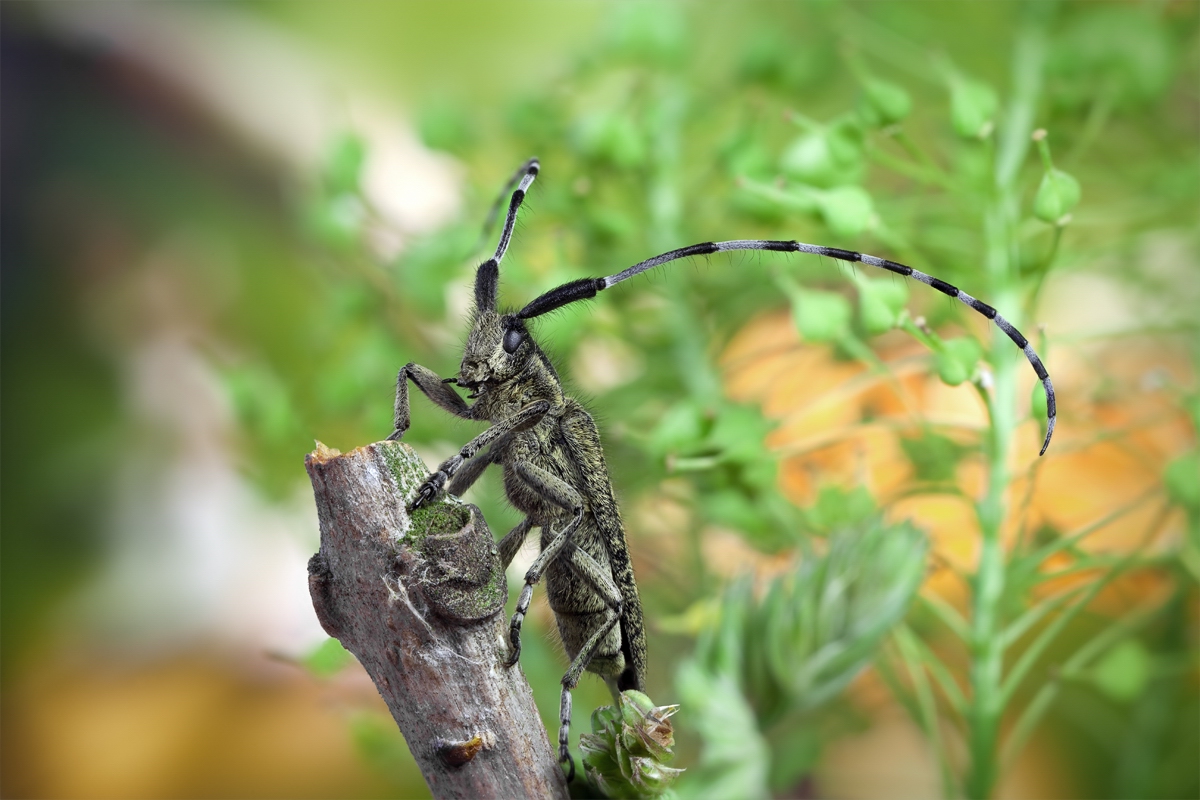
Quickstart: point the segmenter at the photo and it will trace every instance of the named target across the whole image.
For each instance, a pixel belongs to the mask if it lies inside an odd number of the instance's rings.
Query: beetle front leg
[[[397,379],[394,410],[394,432],[386,438],[392,441],[400,440],[410,425],[410,416],[408,392],[408,382],[409,378],[434,403],[445,411],[466,419],[472,419],[471,407],[450,387],[449,382],[454,379],[443,379],[431,370],[411,362],[399,371]]]
[[[524,429],[537,423],[549,409],[550,405],[545,399],[531,403],[512,416],[495,424],[462,447],[460,451],[440,465],[418,489],[409,509],[411,511],[431,500],[440,493],[447,480],[455,474],[463,463],[473,458],[479,451],[493,443],[502,436]]]

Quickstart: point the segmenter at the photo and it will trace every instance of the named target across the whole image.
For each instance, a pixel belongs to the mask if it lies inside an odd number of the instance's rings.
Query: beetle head
[[[498,266],[493,258],[481,264],[477,272],[475,287],[475,309],[471,329],[466,342],[458,380],[459,385],[472,389],[476,395],[484,388],[505,383],[518,375],[537,351],[525,323],[517,314],[500,314],[496,309]]]

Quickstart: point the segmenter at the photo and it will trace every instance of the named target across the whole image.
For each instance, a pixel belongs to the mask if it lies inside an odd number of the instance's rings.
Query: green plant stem
[[[1057,255],[1064,227],[1063,225],[1054,225],[1052,242],[1048,252],[1043,258],[1037,269],[1034,285],[1028,296],[1027,309],[1031,314],[1035,311],[1045,279],[1049,272]]]
[[[1000,616],[1007,570],[1000,530],[1006,514],[1005,494],[1010,480],[1009,453],[1015,427],[1016,359],[998,355],[1010,345],[1002,331],[993,331],[994,381],[988,401],[990,420],[987,489],[977,508],[982,537],[978,570],[974,582],[970,646],[972,660],[969,674],[972,701],[967,713],[969,766],[965,784],[967,797],[983,799],[992,796],[998,776],[998,736],[1005,698],[1002,689],[1004,640]],[[989,204],[985,225],[986,261],[998,308],[1016,308],[1018,261],[1016,230],[1019,212],[1015,178],[1026,153],[1040,84],[1045,45],[1042,28],[1034,22],[1019,31],[1014,50],[1013,97],[997,135],[994,194]]]
[[[951,179],[942,174],[934,168],[924,163],[910,163],[894,156],[879,146],[869,146],[868,155],[883,166],[899,174],[925,184],[934,185],[951,192],[955,192],[958,188]]]

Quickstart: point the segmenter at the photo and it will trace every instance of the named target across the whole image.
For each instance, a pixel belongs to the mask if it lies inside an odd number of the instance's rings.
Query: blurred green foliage
[[[180,231],[222,241],[231,254],[223,267],[185,265],[172,277],[203,331],[195,345],[220,376],[246,474],[267,498],[288,498],[302,480],[301,457],[313,437],[345,449],[390,434],[393,376],[409,360],[449,377],[457,371],[463,311],[453,292],[470,286],[485,213],[510,169],[534,153],[543,161],[501,276],[501,301],[514,306],[567,279],[613,273],[655,253],[693,242],[735,238],[791,238],[891,256],[962,287],[1016,321],[1033,321],[1048,274],[1098,273],[1151,296],[1187,300],[1176,271],[1130,275],[1123,257],[1162,231],[1185,239],[1194,277],[1197,148],[1193,121],[1197,20],[1180,4],[1127,3],[614,5],[502,8],[260,2],[246,13],[353,57],[410,99],[424,144],[458,157],[468,178],[464,215],[434,235],[408,236],[398,258],[382,261],[369,243],[380,218],[360,184],[374,154],[351,124],[329,141],[322,164],[290,203],[257,183],[277,180],[253,158],[180,159],[173,141],[109,104],[90,78],[71,75],[66,100],[22,116],[50,146],[36,198],[16,218],[27,233],[4,241],[4,599],[5,675],[59,597],[94,560],[106,522],[94,512],[110,483],[105,456],[142,428],[117,388],[137,331],[80,312],[150,273],[143,253],[126,251],[60,287],[69,241],[40,209],[97,224],[117,240],[159,244]],[[1194,447],[1167,466],[1162,480],[1190,526],[1179,560],[1163,567],[1178,587],[1161,613],[1111,622],[1085,612],[1099,588],[1143,560],[1083,553],[1074,537],[1053,529],[1010,560],[984,545],[968,618],[929,599],[909,615],[926,559],[925,539],[911,527],[885,525],[870,487],[822,487],[810,507],[799,509],[779,490],[779,455],[764,444],[776,423],[723,396],[716,356],[731,334],[762,309],[788,307],[802,340],[879,369],[873,340],[898,328],[930,349],[929,367],[946,383],[988,398],[992,424],[977,448],[923,428],[902,441],[919,483],[948,490],[960,460],[979,452],[992,480],[976,508],[990,542],[999,542],[1012,434],[1018,420],[1046,413],[1039,385],[1029,406],[1013,387],[1022,358],[1002,335],[934,332],[971,314],[934,292],[893,279],[846,275],[821,259],[738,253],[672,266],[540,322],[535,331],[598,417],[615,486],[627,510],[671,480],[686,482],[690,516],[673,563],[640,570],[642,599],[653,636],[648,694],[661,701],[678,692],[682,782],[727,797],[794,791],[831,740],[866,723],[837,692],[875,658],[938,754],[946,795],[990,795],[1001,771],[1000,730],[1017,751],[1038,724],[1066,732],[1081,796],[1193,796],[1195,743],[1194,635],[1184,612],[1200,572],[1199,460]],[[733,529],[753,552],[796,554],[794,570],[757,587],[748,577],[727,585],[701,554],[706,525]],[[545,720],[554,728],[562,662],[531,616],[522,661]],[[416,398],[410,440],[432,459],[445,455],[478,431]],[[1036,594],[1042,562],[1060,552],[1104,576],[1093,588],[1047,599]],[[381,763],[409,757],[379,719],[352,724],[362,751]],[[485,476],[474,497],[496,531],[517,523],[495,475]],[[607,695],[597,681],[584,681],[576,696],[575,732]],[[964,665],[953,669],[923,641],[944,628],[955,635]],[[318,674],[337,669],[338,654],[321,649],[309,662]],[[603,377],[591,343],[628,367]],[[951,734],[969,745],[965,768],[944,753]],[[1053,327],[1034,344],[1055,372]],[[629,527],[635,561],[653,545]],[[1180,388],[1198,425],[1200,402]]]
[[[729,786],[723,796],[769,796],[785,792],[812,770],[824,744],[838,732],[838,727],[817,713],[871,662],[884,636],[904,615],[926,572],[926,544],[922,533],[907,525],[889,526],[875,516],[833,521],[826,554],[803,560],[787,573],[770,581],[759,598],[752,579],[744,578],[729,586],[712,608],[715,619],[701,627],[694,655],[681,666],[677,682],[684,710],[694,717],[706,750],[699,768],[683,777],[680,790],[682,796],[713,797],[713,783]],[[841,510],[851,506],[825,496],[822,501]]]

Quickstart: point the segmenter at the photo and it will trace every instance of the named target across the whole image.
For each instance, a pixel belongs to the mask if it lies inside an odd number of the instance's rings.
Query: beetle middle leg
[[[525,575],[525,581],[510,626],[510,643],[513,649],[505,665],[511,667],[519,658],[521,648],[520,639],[521,626],[532,596],[534,584],[539,582],[547,566],[557,557],[581,523],[584,509],[582,496],[571,485],[544,469],[528,462],[518,462],[513,469],[549,505],[556,506],[573,514],[571,519],[542,550]]]

